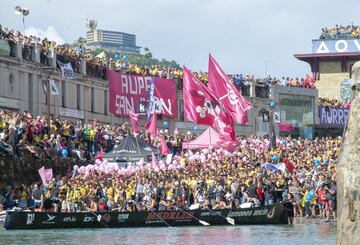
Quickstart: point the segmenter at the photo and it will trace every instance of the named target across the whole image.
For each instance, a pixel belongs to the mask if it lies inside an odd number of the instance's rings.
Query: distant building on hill
[[[98,23],[94,20],[87,20],[86,27],[87,27],[86,38],[86,48],[90,50],[98,49],[99,48],[104,49],[109,51],[126,53],[135,54],[139,54],[141,47],[136,45],[136,35],[122,32],[96,29]]]

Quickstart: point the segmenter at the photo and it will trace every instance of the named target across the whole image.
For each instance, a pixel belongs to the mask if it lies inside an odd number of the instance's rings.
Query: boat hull
[[[169,211],[163,211],[117,212],[98,212],[94,213],[90,212],[66,213],[50,212],[22,212],[8,211],[4,225],[4,229],[41,229],[64,228],[109,228],[138,227],[175,226],[197,226],[202,225],[199,220],[205,221],[211,225],[230,225],[224,217],[230,217],[234,220],[236,225],[249,224],[247,225],[282,224],[287,224],[287,212],[282,204],[275,204],[275,205],[252,208],[240,209],[205,210]]]

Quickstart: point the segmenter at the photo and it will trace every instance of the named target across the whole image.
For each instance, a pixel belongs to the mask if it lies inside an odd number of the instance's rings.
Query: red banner
[[[145,113],[140,111],[139,110],[139,105],[143,102],[147,104],[149,90],[152,77],[151,76],[129,75],[109,70],[108,69],[107,74],[110,84],[109,98],[110,108],[110,112],[118,116],[123,116],[128,115],[128,110],[137,113]],[[155,82],[154,103],[155,113],[160,114],[174,118],[176,118],[178,113],[176,94],[176,84],[175,80],[155,77]]]

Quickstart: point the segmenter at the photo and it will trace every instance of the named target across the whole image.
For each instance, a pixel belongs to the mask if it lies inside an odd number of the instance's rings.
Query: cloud
[[[43,29],[31,26],[32,27],[26,28],[26,34],[27,36],[32,35],[39,36],[37,37],[43,38],[47,37],[46,38],[51,41],[55,41],[58,44],[63,44],[64,42],[63,38],[61,37],[53,26],[48,26],[45,30]]]

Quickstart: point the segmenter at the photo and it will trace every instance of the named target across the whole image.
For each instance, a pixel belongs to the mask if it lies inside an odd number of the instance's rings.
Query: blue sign
[[[355,52],[360,52],[360,39],[342,39],[338,40],[313,40],[312,43],[312,53],[334,53]]]
[[[319,107],[320,126],[321,125],[336,126],[340,127],[344,127],[348,119],[349,111],[349,109],[340,108],[332,107]]]

